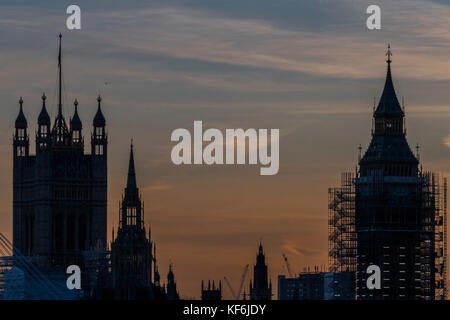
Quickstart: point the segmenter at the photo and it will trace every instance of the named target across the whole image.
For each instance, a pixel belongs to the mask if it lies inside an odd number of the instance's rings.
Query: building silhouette
[[[264,255],[262,243],[260,243],[256,259],[256,263],[254,267],[254,274],[253,283],[251,280],[249,290],[250,300],[271,300],[272,296],[272,285],[271,280],[269,283],[268,276],[268,271],[267,266],[265,262],[265,255]]]
[[[52,128],[50,117],[46,108],[46,95],[42,95],[42,109],[38,118],[38,128],[36,134],[36,150],[34,156],[30,152],[30,138],[27,121],[23,109],[24,99],[19,100],[20,109],[15,124],[15,131],[13,137],[13,241],[14,247],[26,256],[32,256],[36,264],[43,268],[61,268],[73,264],[82,265],[82,252],[94,248],[106,250],[107,186],[107,145],[106,122],[101,110],[101,96],[97,98],[98,108],[93,123],[93,133],[91,137],[91,154],[85,154],[84,147],[83,126],[78,114],[78,101],[74,101],[74,114],[68,125],[63,115],[61,98],[62,92],[61,35],[60,35],[58,63],[59,74],[58,95],[58,112]]]
[[[303,272],[297,276],[288,278],[284,275],[278,275],[278,300],[354,300],[355,296],[355,272]]]
[[[201,291],[201,300],[208,301],[217,301],[222,300],[222,288],[221,281],[219,281],[219,285],[220,286],[216,287],[214,280],[211,286],[211,281],[208,281],[208,285],[204,287],[204,283],[202,280]]]
[[[136,180],[133,144],[131,144],[127,182],[123,198],[120,207],[120,212],[119,227],[115,236],[114,232],[111,247],[112,285],[114,289],[114,298],[121,300],[143,300],[147,299],[164,300],[178,300],[179,296],[177,290],[172,265],[169,266],[169,270],[167,278],[167,287],[161,286],[159,273],[156,263],[156,246],[154,249],[154,254],[152,254],[152,245],[150,227],[147,233],[144,221],[144,207]],[[154,265],[154,272],[152,278],[152,262]]]
[[[6,257],[0,257],[0,294],[6,292],[8,297],[36,299],[126,299],[178,300],[179,296],[173,271],[170,265],[166,284],[161,284],[156,257],[156,246],[152,243],[150,229],[146,230],[144,222],[144,207],[136,180],[133,146],[131,144],[127,182],[120,207],[119,226],[116,234],[112,231],[111,251],[106,246],[107,214],[107,143],[106,122],[101,109],[101,96],[97,98],[97,111],[93,119],[90,154],[84,153],[83,125],[78,113],[78,101],[74,100],[74,113],[68,124],[63,115],[62,92],[62,58],[60,33],[59,38],[58,73],[58,111],[52,127],[46,104],[46,95],[42,95],[42,109],[38,117],[36,135],[36,154],[30,154],[30,138],[28,124],[24,111],[24,100],[19,98],[19,113],[16,120],[13,138],[13,245],[0,234],[0,246],[8,248]],[[83,290],[75,295],[67,290],[66,283],[67,278],[66,267],[74,264],[80,266],[82,272],[81,285]],[[21,290],[12,290],[15,286]]]
[[[147,291],[151,288],[152,280],[152,247],[150,229],[148,232],[148,239],[144,222],[144,209],[136,182],[133,148],[131,144],[127,182],[123,199],[120,206],[120,212],[119,227],[111,245],[111,257],[112,263],[113,285],[117,299],[136,299],[140,293],[139,291]],[[143,295],[148,295],[151,293],[147,292]]]
[[[176,285],[172,264],[169,265],[169,270],[167,278],[167,285],[166,290],[167,300],[179,300],[179,296]]]
[[[346,173],[342,175],[342,187],[329,190],[330,258],[331,271],[356,271],[356,299],[443,299],[446,295],[446,271],[447,265],[445,248],[446,236],[446,179],[442,181],[437,174],[423,171],[419,164],[419,155],[414,155],[406,141],[405,113],[398,100],[394,89],[391,70],[391,51],[388,47],[387,73],[384,89],[378,104],[373,113],[372,140],[364,155],[359,157],[359,166],[355,173]],[[366,269],[371,265],[378,265],[381,270],[381,289],[369,289],[367,285],[368,274]]]

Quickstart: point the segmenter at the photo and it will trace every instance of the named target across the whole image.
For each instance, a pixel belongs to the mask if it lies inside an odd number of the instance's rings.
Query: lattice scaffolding
[[[431,230],[433,234],[430,240],[423,243],[430,243],[434,259],[430,264],[431,270],[434,270],[434,292],[431,292],[431,296],[438,300],[445,300],[448,294],[447,273],[448,264],[447,257],[447,178],[442,176],[437,173],[429,172],[421,173],[422,188],[423,210],[425,222],[424,222],[426,229]],[[427,249],[422,246],[422,250]]]
[[[356,271],[357,243],[355,228],[355,174],[350,172],[341,173],[341,187],[335,188],[329,188],[329,217],[328,226],[329,260],[329,268],[331,272]]]

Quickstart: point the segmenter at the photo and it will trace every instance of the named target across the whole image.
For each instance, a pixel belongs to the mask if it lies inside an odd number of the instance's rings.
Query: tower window
[[[97,138],[101,138],[103,135],[103,128],[101,127],[96,127],[95,130],[95,134]]]
[[[128,207],[127,210],[127,225],[135,225],[137,224],[136,217],[136,207]]]
[[[48,135],[48,129],[46,125],[41,125],[40,128],[40,136],[44,138],[46,138]]]
[[[25,129],[20,128],[18,129],[17,130],[17,136],[18,140],[19,140],[23,141],[25,138]]]
[[[57,142],[63,142],[64,138],[63,140],[64,137],[63,136],[63,129],[60,127],[58,127],[57,130]]]
[[[73,142],[75,143],[79,143],[81,141],[81,137],[80,132],[79,130],[75,130],[74,132],[73,130]]]
[[[26,156],[25,150],[25,146],[18,146],[17,149],[17,155],[18,157],[22,157]]]
[[[104,151],[103,145],[95,145],[95,155],[103,155]]]

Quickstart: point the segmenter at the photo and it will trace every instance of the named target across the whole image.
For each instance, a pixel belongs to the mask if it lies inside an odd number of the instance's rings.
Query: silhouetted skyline
[[[80,1],[83,23],[81,31],[66,31],[65,26],[65,3],[21,1],[2,1],[0,21],[0,78],[2,107],[0,121],[0,178],[4,183],[0,195],[0,231],[12,239],[12,135],[20,95],[24,100],[23,108],[32,134],[37,128],[36,120],[41,109],[41,93],[46,91],[49,116],[54,120],[57,110],[56,97],[57,34],[63,31],[65,56],[63,110],[66,119],[73,115],[73,100],[78,99],[78,112],[83,123],[90,123],[96,111],[97,95],[102,94],[102,108],[108,119],[109,157],[108,196],[108,243],[112,227],[117,225],[120,199],[127,171],[129,142],[132,137],[137,147],[135,158],[140,187],[146,206],[146,223],[151,223],[153,240],[157,243],[160,270],[168,270],[169,262],[173,263],[180,295],[200,297],[200,280],[229,278],[234,287],[238,287],[242,268],[248,263],[253,263],[255,247],[262,236],[271,279],[284,272],[281,251],[288,253],[293,270],[301,270],[305,265],[327,265],[327,187],[338,184],[341,171],[354,169],[360,143],[366,149],[370,139],[373,98],[381,95],[385,74],[384,54],[388,42],[393,46],[397,95],[405,97],[408,137],[411,146],[420,143],[423,167],[446,173],[450,172],[449,116],[449,6],[442,1],[380,2],[383,12],[382,29],[373,33],[365,29],[365,10],[367,3],[363,1],[325,1],[277,2],[276,11],[274,1],[227,1],[227,5],[209,1],[132,1],[113,5],[108,1]],[[280,128],[280,172],[274,177],[260,177],[257,167],[177,167],[170,162],[170,132],[176,128],[190,127],[194,120],[202,120],[205,127],[226,128]],[[224,287],[224,298],[232,296]]]

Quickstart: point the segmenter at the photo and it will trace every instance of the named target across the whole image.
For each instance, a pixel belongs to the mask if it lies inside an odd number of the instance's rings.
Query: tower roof
[[[71,121],[71,125],[73,130],[81,130],[82,128],[82,123],[79,117],[77,108],[78,104],[78,101],[76,100],[75,99],[74,104],[75,108],[74,115]]]
[[[50,125],[50,117],[46,109],[46,105],[45,100],[46,102],[46,97],[45,93],[43,93],[42,100],[42,108],[40,113],[38,117],[38,124],[41,125]]]
[[[18,128],[27,128],[27,121],[23,112],[23,107],[22,109],[23,101],[22,97],[21,96],[19,100],[20,108],[19,113],[16,119],[15,123],[15,127]]]
[[[381,98],[377,107],[374,114],[375,117],[379,117],[387,115],[390,116],[404,116],[404,113],[397,98],[392,79],[391,68],[391,64],[392,60],[391,59],[392,53],[390,49],[390,45],[388,45],[388,50],[386,54],[388,57],[387,64],[388,64],[385,84]]]
[[[129,163],[128,175],[127,182],[127,188],[128,190],[132,190],[137,188],[136,177],[135,169],[134,160],[133,143],[131,142],[130,154]]]
[[[97,112],[94,118],[93,123],[94,127],[101,127],[105,126],[105,119],[102,113],[101,108],[101,103],[102,99],[100,95],[99,95],[97,99],[98,103],[98,107]]]

